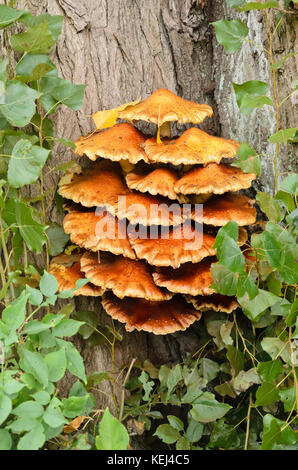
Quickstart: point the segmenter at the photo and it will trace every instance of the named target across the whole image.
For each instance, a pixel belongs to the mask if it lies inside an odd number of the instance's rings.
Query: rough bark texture
[[[238,111],[230,82],[240,83],[250,79],[268,80],[268,64],[264,53],[248,41],[235,55],[227,55],[222,47],[217,43],[211,22],[222,18],[231,19],[236,15],[233,10],[226,8],[224,1],[212,0],[203,2],[199,0],[22,0],[17,4],[36,14],[46,12],[64,15],[65,19],[62,33],[53,54],[53,60],[57,66],[61,76],[74,82],[87,84],[83,109],[76,113],[62,106],[55,116],[54,121],[57,136],[75,140],[93,129],[91,114],[99,109],[110,108],[139,97],[145,98],[153,91],[161,87],[170,89],[184,98],[211,105],[214,110],[214,117],[205,121],[201,128],[213,134],[248,142],[259,151],[272,154],[272,148],[266,144],[267,136],[274,132],[274,121],[269,109],[258,110],[246,117]],[[181,360],[185,355],[194,353],[198,348],[200,336],[199,322],[185,332],[163,337],[140,333],[125,333],[124,328],[117,324],[123,333],[123,341],[116,346],[115,357],[116,368],[128,364],[134,356],[140,361],[149,358],[157,364]],[[110,353],[103,347],[90,348],[80,341],[80,347],[86,362],[88,372],[111,369]],[[293,52],[296,36],[293,15],[288,19],[276,37],[274,46],[279,58],[287,52]],[[289,94],[297,71],[296,59],[292,58],[287,61],[285,70],[279,74],[279,93],[282,98]],[[250,29],[250,40],[260,43],[266,35],[266,26],[259,13],[242,14]],[[269,160],[263,159],[263,177],[255,184],[255,188],[272,190],[274,186],[273,171]],[[287,148],[282,147],[279,168],[280,172],[295,168],[294,145]],[[52,157],[51,166],[74,159],[71,151],[59,146]],[[283,108],[281,126],[294,127],[294,100]],[[101,311],[99,301],[76,300],[77,308]],[[57,183],[57,175],[52,172],[46,181],[46,189]],[[50,213],[51,220],[62,221],[51,202]],[[99,407],[105,406],[107,398],[102,394],[99,398]],[[111,394],[111,390],[107,387],[105,391]],[[110,321],[103,317],[102,322]]]

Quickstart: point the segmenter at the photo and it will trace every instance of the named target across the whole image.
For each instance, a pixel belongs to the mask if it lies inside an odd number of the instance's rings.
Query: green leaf
[[[292,387],[279,390],[280,400],[283,402],[284,406],[284,411],[286,412],[290,412],[294,410],[296,398],[296,391],[294,386]]]
[[[173,415],[168,415],[167,418],[169,422],[172,427],[179,431],[183,431],[184,429],[184,425],[182,421],[180,419]]]
[[[154,382],[152,381],[148,381],[149,379],[149,375],[144,371],[142,371],[142,372],[139,378],[138,377],[139,382],[141,382],[142,383],[145,394],[144,393],[143,400],[145,401],[149,401],[149,397],[152,390],[154,386]]]
[[[37,306],[40,305],[42,303],[43,297],[41,293],[38,289],[33,288],[28,285],[26,285],[26,292],[28,295],[28,299],[32,306],[33,305]]]
[[[66,423],[67,423],[67,421],[63,415],[58,403],[53,398],[51,402],[48,406],[45,412],[43,417],[43,421],[49,426],[53,428],[56,428]]]
[[[28,26],[28,27],[32,27],[40,24],[46,22],[53,38],[56,41],[61,33],[63,21],[63,16],[59,15],[51,15],[48,13],[46,13],[41,15],[35,16],[28,14],[23,18],[22,17],[22,22]]]
[[[74,418],[83,414],[86,405],[89,398],[89,394],[87,394],[83,396],[74,396],[67,398],[62,399],[63,405],[63,414],[68,418]]]
[[[44,271],[44,273],[40,281],[40,289],[43,294],[44,295],[48,297],[52,296],[57,292],[58,288],[58,283],[55,277],[51,274],[50,274],[46,271]]]
[[[249,2],[245,4],[245,5],[238,9],[239,12],[245,11],[258,10],[262,10],[264,9],[276,7],[279,8],[279,5],[277,1],[275,0],[268,0],[263,3],[259,2]]]
[[[45,361],[41,354],[36,352],[32,352],[22,347],[21,362],[21,366],[23,370],[32,374],[35,379],[41,384],[45,386],[48,384],[48,369]]]
[[[44,95],[48,95],[54,99],[54,105],[56,101],[57,102],[62,103],[76,111],[80,109],[82,105],[84,94],[84,92],[86,85],[76,85],[66,80],[55,77],[48,77],[41,80],[41,90]]]
[[[56,339],[56,342],[58,346],[62,348],[64,345],[66,354],[67,362],[67,367],[70,372],[85,382],[86,382],[85,366],[82,358],[78,351],[73,344],[67,341],[65,341],[61,339]]]
[[[226,235],[223,240],[219,245],[217,240],[213,247],[217,247],[217,257],[221,265],[225,266],[228,269],[233,272],[240,272],[244,270],[245,264],[243,255],[236,241],[227,235]]]
[[[232,296],[236,294],[237,282],[236,274],[226,267],[218,263],[216,263],[211,265],[211,273],[213,281],[212,287],[216,288],[216,291],[222,293],[220,294]]]
[[[4,83],[6,83],[7,79],[7,74],[8,58],[4,58],[0,60],[0,80]],[[4,123],[5,125],[7,124],[5,123]]]
[[[111,376],[106,372],[93,372],[87,376],[87,383],[86,387],[88,391],[89,390],[93,387],[99,384],[102,380],[106,380],[110,381],[111,380]]]
[[[267,382],[271,382],[275,380],[278,376],[284,372],[284,369],[282,364],[280,360],[278,359],[275,360],[263,362],[259,362],[257,368],[259,373],[263,379]]]
[[[283,214],[281,208],[279,204],[270,194],[263,192],[258,192],[256,196],[256,198],[262,211],[264,212],[270,221],[277,222],[281,221],[283,218]]]
[[[0,9],[0,29],[2,29],[12,24],[16,21],[20,19],[23,15],[27,13],[26,10],[16,10],[15,8],[11,8],[7,6],[1,4]]]
[[[191,418],[188,425],[185,435],[188,440],[192,443],[194,443],[198,442],[201,438],[203,434],[204,426],[203,424]]]
[[[153,435],[159,437],[164,443],[168,444],[172,444],[176,442],[181,436],[177,429],[174,428],[168,424],[163,424],[158,426],[158,427]]]
[[[176,443],[176,450],[190,450],[190,443],[188,439],[184,436],[182,437],[180,437]]]
[[[19,229],[21,235],[30,250],[39,253],[41,252],[42,248],[46,241],[46,238],[44,234],[44,226],[40,224],[33,219],[32,213],[33,211],[31,207],[17,200],[11,200],[6,204],[5,210],[3,213],[3,218],[11,212],[12,212]]]
[[[236,375],[244,368],[245,362],[245,357],[243,353],[238,349],[233,346],[228,346],[227,349],[227,358],[229,361],[231,366],[234,371],[235,376]]]
[[[266,337],[261,341],[261,345],[264,351],[265,351],[270,355],[273,360],[278,359],[276,358],[281,357],[286,363],[291,364],[291,353],[289,344],[288,344],[284,342],[278,338],[274,337]]]
[[[31,80],[34,80],[35,73],[38,67],[47,66],[51,68],[51,70],[49,69],[46,75],[49,76],[57,76],[58,72],[56,68],[52,62],[47,55],[39,54],[27,54],[18,65],[16,71],[17,75],[26,76]]]
[[[297,54],[297,52],[293,52],[293,53],[288,54],[282,57],[281,59],[274,63],[270,66],[270,70],[277,70],[281,68],[283,64],[287,59],[292,57]]]
[[[244,97],[244,96],[249,95],[250,97],[254,97],[262,95],[265,95],[268,91],[268,87],[267,83],[260,81],[255,80],[251,80],[240,84],[232,83],[236,97],[237,104],[240,109],[242,101]]]
[[[58,325],[53,328],[53,334],[57,337],[70,337],[76,334],[80,328],[84,323],[85,322],[80,322],[75,320],[69,319],[65,319],[67,320],[62,320]]]
[[[39,417],[42,416],[44,411],[42,406],[38,403],[36,401],[30,400],[25,402],[24,402],[17,407],[13,409],[12,413],[16,415],[21,418],[32,418],[34,419]]]
[[[219,366],[216,362],[211,360],[207,358],[203,358],[198,361],[200,365],[199,370],[200,374],[209,382],[213,380],[218,374],[220,370]]]
[[[18,450],[36,450],[40,449],[43,445],[45,441],[45,436],[43,427],[39,422],[32,430],[24,435],[19,441],[17,447]]]
[[[23,292],[16,300],[3,310],[2,315],[2,321],[5,325],[9,331],[16,331],[23,323],[25,319],[26,315],[26,307],[28,296]]]
[[[258,293],[258,289],[256,285],[249,275],[244,272],[239,274],[238,278],[237,287],[237,298],[242,298],[247,294],[249,298],[249,299],[253,299]]]
[[[262,236],[263,246],[266,251],[266,254],[270,265],[275,268],[282,268],[284,263],[285,258],[284,253],[284,248],[282,244],[271,234],[266,231],[265,230],[262,234]]]
[[[36,66],[32,71],[29,78],[29,81],[37,81],[41,79],[43,77],[47,75],[50,71],[54,70],[54,66],[50,66],[52,65],[45,63],[41,63],[37,65]]]
[[[194,404],[192,409],[190,412],[192,417],[196,420],[200,422],[205,423],[211,422],[221,418],[232,408],[230,405],[224,403],[220,403],[214,399],[210,400],[204,399],[204,396],[199,397],[196,404]]]
[[[225,20],[221,20],[216,22],[210,23],[215,27],[217,40],[220,44],[224,46],[225,50],[229,53],[233,53],[237,51],[241,46],[244,38],[248,35],[249,31],[248,27],[238,19],[229,21]]]
[[[64,249],[69,240],[69,235],[65,234],[63,227],[62,227],[56,223],[53,223],[47,230],[46,232],[48,237],[50,254],[52,256],[56,256],[61,253]]]
[[[51,382],[56,382],[60,380],[64,376],[66,369],[67,362],[64,348],[62,348],[57,351],[47,354],[44,358],[44,360],[47,366],[48,370],[48,377]]]
[[[273,384],[269,382],[263,382],[261,386],[257,389],[256,396],[255,406],[266,406],[275,402],[279,401],[279,391],[277,387]]]
[[[9,432],[5,429],[0,429],[0,451],[6,450],[10,450],[12,446],[12,439]],[[0,16],[1,14],[1,9],[0,11]]]
[[[42,405],[47,405],[50,401],[51,397],[49,393],[45,391],[39,391],[31,395],[36,401]]]
[[[294,431],[291,428],[286,422],[280,420],[269,414],[266,414],[263,418],[263,422],[264,428],[263,432],[261,450],[271,450],[275,444],[291,445],[297,443],[297,438]]]
[[[19,127],[23,127],[27,125],[30,121],[32,117],[35,113],[36,107],[35,101],[40,95],[39,93],[26,85],[16,81],[11,81],[7,86],[6,90],[5,99],[5,103],[0,104],[0,111],[10,123],[14,126]]]
[[[231,165],[233,166],[241,168],[243,172],[250,173],[254,173],[260,176],[261,172],[261,164],[260,159],[255,150],[250,146],[246,143],[243,143],[239,146],[238,151],[239,159]]]
[[[37,146],[33,146],[28,140],[20,139],[13,149],[8,168],[8,181],[11,186],[18,188],[36,181],[39,177],[41,175],[42,169],[50,153],[50,151]]]
[[[56,42],[51,33],[48,25],[46,21],[44,21],[37,25],[30,28],[26,31],[22,33],[13,35],[11,37],[11,43],[14,50],[18,52],[25,52],[33,54],[48,54]]]
[[[99,425],[99,434],[96,438],[96,448],[99,450],[126,450],[128,446],[129,442],[129,438],[128,433],[124,426],[115,418],[111,414],[107,407],[101,421]]]
[[[258,321],[267,308],[271,307],[278,302],[279,299],[280,298],[270,292],[260,289],[259,289],[257,295],[252,299],[248,299],[248,295],[238,299],[238,301],[242,307],[245,314],[252,322]]]
[[[274,106],[272,100],[267,96],[262,95],[258,96],[253,96],[253,97],[248,94],[245,94],[242,99],[241,101],[240,110],[243,114],[248,114],[253,111],[253,109],[262,107],[265,105],[269,105],[273,107]]]
[[[281,190],[279,190],[276,195],[275,198],[282,202],[288,212],[291,212],[295,210],[295,204],[293,198],[288,192]]]
[[[167,378],[168,396],[169,397],[174,389],[177,385],[182,379],[182,373],[181,366],[178,364],[172,368],[169,373]]]
[[[296,173],[291,173],[293,174],[289,174],[282,182],[281,185],[281,189],[286,192],[292,194],[297,194],[298,192],[298,174]]]
[[[298,130],[298,128],[291,128],[287,129],[284,129],[277,132],[273,134],[269,137],[269,142],[274,143],[280,143],[287,144],[290,139],[294,137],[294,136]]]
[[[1,389],[0,392],[0,425],[6,420],[10,413],[12,409],[12,401]]]
[[[233,387],[236,393],[239,394],[244,392],[249,389],[252,385],[256,384],[260,384],[261,382],[260,378],[257,372],[256,368],[251,368],[250,370],[246,371],[241,370],[238,374],[233,380]]]
[[[238,435],[237,429],[233,426],[225,423],[224,420],[219,420],[215,425],[211,434],[209,443],[209,447],[213,449],[215,448],[222,449],[229,449],[234,448],[238,444],[239,446],[240,441]]]

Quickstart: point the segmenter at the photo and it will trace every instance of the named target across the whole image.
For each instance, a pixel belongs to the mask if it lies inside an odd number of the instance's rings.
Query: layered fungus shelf
[[[179,138],[171,138],[171,122],[198,124],[213,113],[211,107],[182,99],[170,91],[161,89],[142,102],[129,103],[114,110],[96,112],[94,119],[102,128],[76,141],[76,153],[80,156],[87,156],[91,162],[87,168],[77,164],[60,180],[58,193],[66,199],[65,206],[64,230],[78,249],[71,255],[62,254],[51,260],[50,271],[57,279],[60,291],[75,288],[78,279],[86,278],[89,282],[74,292],[78,295],[101,297],[102,304],[107,313],[117,320],[124,323],[128,331],[135,329],[160,334],[166,334],[185,329],[201,317],[203,311],[207,309],[229,313],[239,307],[235,299],[217,294],[212,287],[211,266],[216,260],[216,251],[213,247],[218,229],[231,220],[239,224],[239,246],[246,242],[247,234],[244,227],[255,222],[256,212],[250,199],[237,191],[249,188],[256,175],[243,172],[229,163],[237,154],[239,144],[235,141],[212,136],[195,127],[188,128]],[[147,138],[133,124],[139,121],[151,122],[157,125],[157,135]],[[116,120],[129,121],[116,124]]]

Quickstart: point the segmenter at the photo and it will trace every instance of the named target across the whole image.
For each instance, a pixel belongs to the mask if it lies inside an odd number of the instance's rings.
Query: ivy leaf
[[[13,24],[16,21],[20,19],[23,15],[27,14],[26,10],[16,10],[15,8],[11,8],[7,6],[1,4],[0,9],[0,29],[2,29]]]
[[[226,424],[223,420],[219,420],[215,425],[211,434],[209,443],[208,447],[212,448],[227,449],[235,448],[235,446],[240,444],[238,433],[234,426]]]
[[[297,438],[295,433],[287,423],[276,418],[270,414],[266,414],[263,418],[263,432],[261,450],[271,450],[275,444],[279,444],[288,445],[296,444]]]
[[[1,389],[0,392],[0,425],[6,420],[10,413],[12,409],[12,401]]]
[[[218,263],[216,263],[211,265],[211,273],[213,281],[212,287],[218,292],[224,295],[232,296],[236,294],[237,284],[237,279],[235,273],[226,267]]]
[[[298,130],[298,128],[290,128],[286,129],[280,130],[279,131],[273,134],[269,137],[269,142],[274,143],[280,143],[287,144],[290,139],[294,137],[294,136]]]
[[[263,246],[266,251],[266,254],[269,262],[272,267],[277,268],[283,267],[284,262],[285,258],[284,253],[284,246],[271,234],[266,231],[265,230],[262,234],[262,236]]]
[[[76,111],[79,110],[82,105],[83,100],[84,92],[86,85],[76,85],[66,80],[56,77],[46,77],[41,80],[41,91],[43,95],[42,100],[43,105],[48,112],[48,107],[52,108],[55,103],[60,103],[64,104],[72,109]],[[48,104],[44,101],[46,97],[50,97]]]
[[[75,335],[78,331],[83,324],[84,326],[84,322],[77,321],[72,319],[66,319],[61,321],[58,325],[53,328],[53,334],[57,337],[70,337]]]
[[[10,450],[12,446],[12,439],[8,430],[4,429],[0,429],[0,451],[6,450]],[[1,15],[1,10],[0,13]]]
[[[89,394],[85,394],[84,396],[72,396],[68,398],[64,398],[62,401],[63,403],[63,414],[68,418],[74,418],[81,415],[84,411],[88,400],[89,398]]]
[[[279,190],[276,195],[275,198],[283,203],[283,204],[289,213],[295,210],[295,205],[293,197],[288,192],[281,190]]]
[[[69,240],[69,235],[65,234],[63,227],[62,227],[56,223],[53,223],[46,231],[49,243],[49,252],[51,256],[56,256],[61,253],[64,249]]]
[[[167,418],[169,422],[172,427],[179,431],[183,431],[184,429],[184,425],[182,421],[180,419],[173,415],[168,415]]]
[[[241,21],[239,19],[235,20],[221,20],[216,22],[210,23],[215,27],[216,33],[216,37],[219,43],[224,46],[225,50],[229,53],[233,53],[237,51],[241,47],[243,40],[249,33],[249,28]]]
[[[17,34],[11,36],[11,44],[14,50],[18,52],[25,52],[35,54],[48,54],[56,42],[51,33],[47,22],[43,20],[43,22],[37,25],[30,28],[23,33]]]
[[[260,176],[261,172],[261,165],[260,158],[254,149],[246,143],[242,143],[238,149],[238,153],[239,157],[237,161],[231,165],[233,166],[241,168],[243,172],[250,173],[254,173]]]
[[[239,12],[255,10],[262,10],[264,9],[276,7],[279,8],[279,5],[277,1],[275,0],[269,0],[263,3],[259,2],[249,2],[247,3],[242,7],[238,9]]]
[[[252,98],[249,94],[245,94],[242,99],[241,101],[240,110],[243,114],[248,114],[253,111],[253,109],[262,107],[265,105],[274,106],[272,100],[267,96],[262,95],[258,96],[253,96]]]
[[[161,426],[160,424],[153,435],[159,437],[164,443],[168,444],[172,444],[174,443],[181,437],[179,431],[168,424],[162,424]]]
[[[67,360],[67,367],[70,372],[74,375],[81,379],[82,381],[86,382],[85,366],[82,358],[79,352],[71,342],[60,339],[56,339],[57,346],[61,348],[65,347],[65,351]]]
[[[237,298],[241,298],[248,294],[249,299],[253,299],[258,293],[258,289],[256,285],[249,275],[245,272],[239,274],[238,278],[237,287]]]
[[[168,396],[168,398],[176,386],[182,379],[182,372],[181,367],[178,363],[174,368],[171,369],[167,378]]]
[[[0,104],[0,111],[10,123],[14,126],[19,127],[23,127],[27,125],[30,121],[32,117],[35,113],[36,107],[35,101],[40,95],[39,93],[26,85],[16,81],[11,81],[7,86],[6,90],[5,99],[5,103]]]
[[[42,66],[44,67],[48,67],[48,72],[45,74],[48,76],[57,76],[58,72],[56,68],[52,62],[47,55],[41,54],[27,54],[18,65],[16,71],[17,75],[27,76],[29,81],[34,80],[34,76],[36,75],[36,71]],[[39,77],[42,78],[43,75]],[[40,71],[39,74],[40,76]]]
[[[30,14],[28,14],[22,18],[22,21],[26,26],[31,27],[38,25],[42,23],[46,22],[53,38],[56,41],[61,33],[63,21],[63,16],[59,15],[50,15],[49,13],[41,14],[43,15],[34,16],[29,13]]]
[[[271,307],[278,302],[279,299],[280,298],[270,292],[260,289],[259,289],[257,295],[253,299],[249,299],[247,294],[242,297],[243,298],[238,298],[238,301],[242,307],[245,314],[252,322],[258,321],[267,308]]]
[[[267,83],[260,81],[255,80],[251,80],[241,84],[237,84],[233,82],[232,83],[236,97],[237,104],[240,109],[243,97],[247,95],[251,97],[257,97],[255,96],[265,95],[268,91],[268,87]]]
[[[46,355],[44,358],[46,364],[48,369],[48,376],[50,381],[53,382],[58,382],[64,376],[67,364],[66,361],[65,349],[63,348],[62,348],[57,351],[52,352]]]
[[[21,363],[21,367],[24,371],[29,373],[40,383],[46,387],[48,383],[48,370],[47,366],[43,357],[40,353],[30,351],[22,347],[20,351]]]
[[[282,220],[283,218],[283,214],[281,208],[279,204],[270,194],[263,192],[258,192],[256,196],[256,198],[262,211],[264,212],[270,221],[274,222],[278,222]]]
[[[152,381],[148,381],[149,377],[149,375],[144,371],[142,371],[141,375],[138,379],[140,383],[141,382],[142,383],[145,394],[144,393],[143,400],[145,401],[149,401],[149,397],[154,385],[154,382]]]
[[[33,400],[29,400],[20,404],[20,405],[13,409],[12,413],[17,416],[21,418],[32,418],[34,419],[39,417],[42,416],[44,411],[42,406],[40,404]]]
[[[229,404],[221,403],[214,399],[205,399],[203,395],[197,399],[197,403],[193,405],[193,407],[190,413],[193,418],[194,419],[200,422],[205,423],[211,422],[221,418],[232,408]]]
[[[44,430],[42,424],[37,422],[36,426],[30,431],[23,436],[19,441],[17,447],[18,450],[36,450],[40,449],[43,445],[45,441],[45,437]]]
[[[281,357],[286,363],[291,364],[291,353],[289,344],[288,344],[284,342],[280,339],[276,337],[265,337],[261,342],[261,346],[263,350],[267,352],[272,359],[275,360],[279,357]]]
[[[18,188],[36,181],[39,177],[41,175],[42,169],[51,151],[37,146],[33,146],[28,140],[20,139],[13,149],[8,168],[8,180],[11,186]]]
[[[220,366],[214,361],[211,360],[207,358],[203,358],[199,360],[200,367],[199,368],[200,373],[207,381],[208,382],[212,381],[218,374],[220,370]]]
[[[255,406],[266,406],[275,402],[279,401],[279,391],[277,387],[273,384],[269,382],[263,382],[261,386],[257,389],[256,396]]]
[[[296,391],[294,386],[292,387],[279,390],[280,400],[283,402],[284,406],[284,411],[287,412],[291,412],[294,408],[296,397]]]
[[[282,182],[281,185],[281,189],[286,192],[292,194],[297,194],[298,192],[298,174],[296,173],[291,173],[293,174],[289,174]]]
[[[99,450],[126,450],[128,446],[129,442],[129,437],[126,429],[109,411],[107,407],[101,421],[99,425],[99,434],[96,438],[96,448]]]
[[[192,443],[198,442],[201,438],[203,434],[204,425],[201,423],[191,418],[188,425],[185,435],[188,440]]]
[[[44,271],[44,273],[40,281],[40,289],[43,294],[44,295],[48,297],[52,296],[57,292],[58,288],[58,283],[55,277],[51,274],[50,274],[46,271]]]

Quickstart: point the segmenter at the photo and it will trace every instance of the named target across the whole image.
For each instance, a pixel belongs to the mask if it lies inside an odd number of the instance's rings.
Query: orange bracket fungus
[[[230,313],[239,306],[234,298],[217,294],[214,290],[211,275],[211,265],[216,262],[215,236],[219,228],[231,220],[239,224],[239,245],[246,243],[247,233],[244,227],[255,222],[256,212],[250,199],[239,191],[249,188],[256,175],[232,166],[221,159],[233,159],[237,154],[239,145],[236,141],[210,135],[196,127],[191,127],[176,138],[171,137],[171,122],[198,124],[212,115],[211,106],[182,99],[169,90],[159,89],[143,101],[138,100],[110,110],[99,111],[93,115],[97,130],[76,140],[76,154],[81,157],[86,156],[92,162],[83,159],[61,178],[58,191],[65,199],[64,229],[73,244],[79,245],[78,254],[68,256],[63,254],[53,259],[49,271],[58,279],[59,291],[75,288],[77,280],[86,278],[88,283],[75,291],[76,295],[101,296],[104,309],[114,319],[124,323],[127,331],[135,329],[162,335],[184,330],[200,318],[205,309]],[[139,121],[151,122],[157,126],[155,136],[145,136],[133,125]]]

